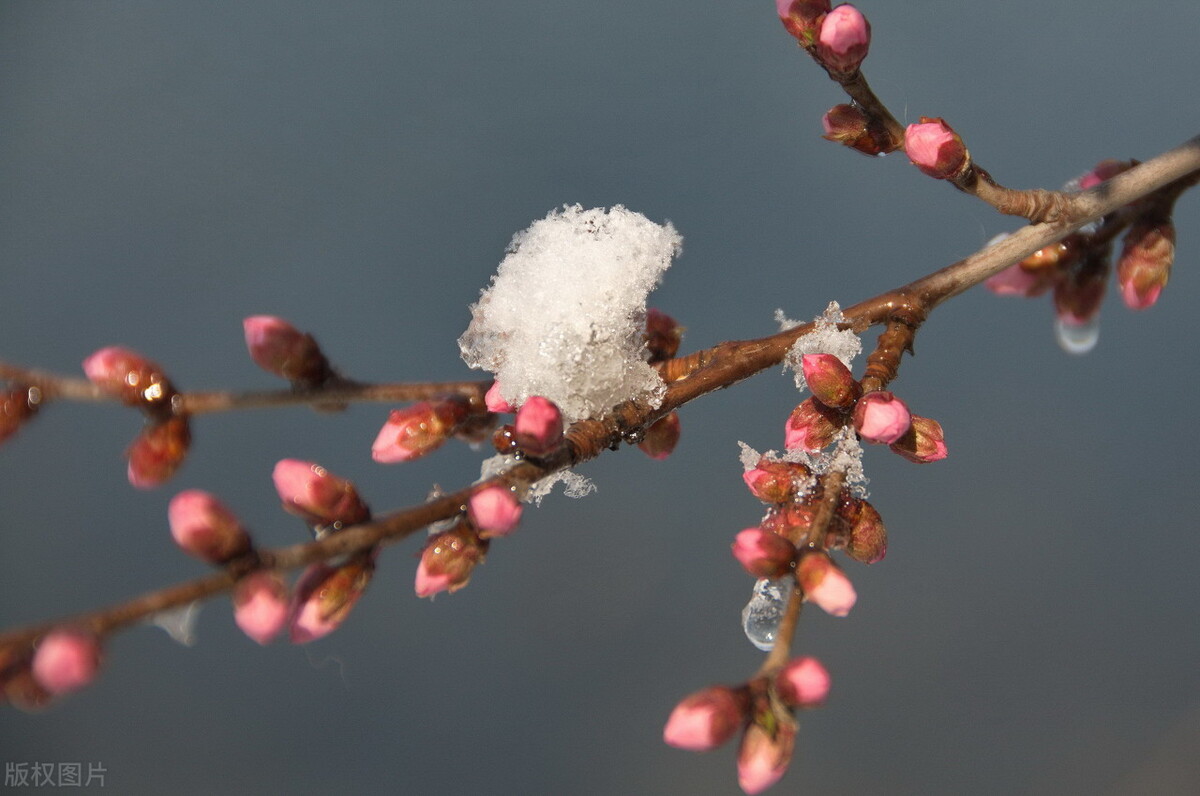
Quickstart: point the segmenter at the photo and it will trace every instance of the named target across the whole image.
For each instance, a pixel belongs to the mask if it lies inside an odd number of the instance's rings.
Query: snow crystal
[[[618,402],[641,397],[657,407],[666,388],[656,371],[648,365],[643,339],[646,299],[681,248],[681,238],[670,223],[659,225],[621,206],[585,210],[575,205],[556,210],[516,235],[490,286],[472,308],[473,319],[458,343],[465,363],[495,373],[505,400],[516,406],[535,394],[556,402],[568,423],[606,411]]]
[[[829,303],[823,314],[815,319],[814,328],[811,332],[799,338],[789,351],[784,360],[785,367],[794,370],[796,387],[802,391],[808,389],[801,365],[802,357],[807,354],[818,353],[828,353],[837,356],[847,367],[851,367],[851,361],[862,352],[862,344],[857,335],[850,329],[840,330],[836,324],[847,322],[837,301]],[[787,318],[781,310],[776,310],[775,317],[782,330],[793,328],[800,323]]]
[[[523,499],[527,502],[531,501],[540,506],[542,499],[552,491],[553,487],[560,483],[564,483],[564,493],[567,497],[576,498],[584,497],[597,489],[593,481],[568,469],[555,472],[536,482],[530,486]],[[519,461],[516,456],[498,454],[483,461],[481,465],[481,474],[478,483],[500,474]]]

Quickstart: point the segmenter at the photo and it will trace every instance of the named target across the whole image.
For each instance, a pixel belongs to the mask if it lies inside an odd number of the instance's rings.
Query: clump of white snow
[[[588,209],[575,205],[557,210],[515,235],[491,285],[472,308],[473,320],[459,341],[463,359],[469,366],[494,372],[506,401],[517,406],[536,394],[556,402],[568,423],[603,412],[626,399],[644,398],[657,406],[666,388],[656,371],[647,364],[643,338],[646,298],[681,247],[682,239],[669,222],[662,226],[622,206]]]
[[[802,357],[807,354],[820,353],[828,353],[837,356],[847,367],[851,367],[851,361],[862,352],[862,345],[858,335],[849,329],[839,329],[838,324],[847,322],[837,301],[829,303],[823,314],[815,319],[815,328],[809,333],[799,338],[789,351],[784,360],[785,367],[793,370],[797,388],[801,391],[808,389],[801,365]],[[782,330],[793,328],[800,323],[787,318],[781,309],[774,315]]]

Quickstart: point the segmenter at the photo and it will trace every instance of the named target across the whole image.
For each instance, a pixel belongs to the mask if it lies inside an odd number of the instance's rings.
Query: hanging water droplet
[[[1056,318],[1054,326],[1056,339],[1061,348],[1068,353],[1078,355],[1086,354],[1096,346],[1099,338],[1099,316],[1097,314],[1083,324],[1077,324],[1066,322],[1061,318]]]
[[[201,601],[197,600],[182,606],[161,611],[150,616],[145,621],[162,629],[174,640],[181,645],[189,647],[195,645],[195,626],[201,606]]]
[[[764,578],[755,583],[751,598],[742,612],[742,624],[747,637],[759,650],[768,651],[772,648],[780,622],[785,611],[788,596],[793,586],[793,577],[787,576],[775,580]]]

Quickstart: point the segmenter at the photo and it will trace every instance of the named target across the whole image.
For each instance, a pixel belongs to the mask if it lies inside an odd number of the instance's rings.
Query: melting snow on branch
[[[823,314],[815,319],[813,331],[799,338],[785,357],[784,366],[794,371],[796,387],[802,391],[808,389],[801,365],[802,357],[807,354],[820,353],[828,353],[837,356],[847,367],[851,367],[851,361],[862,352],[862,345],[857,335],[849,329],[840,330],[837,325],[846,321],[837,302],[830,302]],[[781,310],[777,310],[775,316],[783,331],[798,326],[798,322],[788,319]]]
[[[495,373],[505,400],[516,406],[535,394],[556,402],[568,423],[603,412],[626,399],[643,398],[657,406],[666,388],[655,370],[647,364],[643,338],[646,298],[681,247],[681,237],[670,224],[660,225],[621,206],[585,210],[575,205],[556,210],[516,235],[491,284],[472,308],[473,320],[459,342],[465,363]]]

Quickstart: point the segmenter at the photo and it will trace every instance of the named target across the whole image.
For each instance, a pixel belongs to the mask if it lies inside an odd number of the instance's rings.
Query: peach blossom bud
[[[833,9],[822,19],[815,49],[816,57],[833,73],[851,74],[858,70],[868,52],[870,40],[870,25],[864,16],[851,4],[842,4]]]
[[[796,730],[794,722],[773,721],[773,732],[757,722],[749,724],[744,732],[738,754],[737,763],[739,785],[745,793],[753,795],[760,793],[778,782],[786,772],[793,753]]]
[[[163,422],[156,422],[146,426],[134,439],[126,451],[128,461],[127,478],[132,486],[142,489],[148,489],[158,486],[171,478],[186,457],[191,441],[189,424],[186,417],[173,417]]]
[[[798,538],[810,529],[815,518],[815,511],[810,501],[810,496],[806,495],[804,501],[787,504],[775,508],[759,523],[762,529],[786,538]]]
[[[672,411],[658,420],[646,429],[643,439],[638,444],[638,448],[655,460],[663,460],[669,457],[675,448],[681,436],[681,425],[677,412]]]
[[[327,381],[332,374],[329,362],[312,336],[299,330],[283,318],[261,315],[244,318],[243,324],[246,346],[253,361],[266,371],[300,385],[312,387],[319,386]]]
[[[1143,218],[1135,222],[1125,235],[1123,250],[1118,262],[1117,275],[1123,300],[1128,307],[1135,310],[1145,309],[1155,304],[1170,275],[1174,257],[1175,243],[1175,229],[1171,219],[1159,220]]]
[[[484,560],[488,544],[470,526],[458,525],[450,530],[431,536],[422,552],[421,559],[417,569],[414,587],[418,597],[428,597],[442,591],[454,592],[466,585],[475,566]]]
[[[122,347],[112,346],[97,350],[83,361],[83,369],[88,379],[109,394],[119,397],[125,403],[131,405],[164,405],[176,392],[158,365],[133,351]]]
[[[818,659],[810,656],[794,658],[778,673],[776,680],[776,689],[781,700],[788,705],[807,708],[819,706],[826,700],[830,688],[831,680],[828,672]]]
[[[830,407],[843,409],[855,402],[862,393],[861,387],[845,364],[836,355],[821,353],[803,355],[801,364],[804,376],[810,390],[816,400]]]
[[[532,396],[518,409],[514,425],[515,437],[520,448],[527,454],[537,457],[544,456],[556,450],[562,444],[564,431],[562,414],[556,404],[541,396]]]
[[[845,420],[841,413],[818,402],[814,398],[809,398],[799,404],[790,415],[785,426],[785,446],[788,450],[799,449],[810,451],[820,450],[830,444],[838,430],[844,425]]]
[[[468,501],[468,515],[482,537],[506,536],[516,528],[524,509],[511,489],[498,485],[491,485],[473,493]]]
[[[369,508],[361,499],[352,483],[330,473],[319,465],[301,460],[287,459],[277,462],[273,472],[273,481],[285,510],[317,525],[353,525],[367,520],[370,516]]]
[[[1080,190],[1087,190],[1137,165],[1138,161],[1120,161],[1113,159],[1107,159],[1100,162],[1090,171],[1078,178],[1078,186]]]
[[[72,630],[56,630],[45,636],[38,645],[32,661],[32,673],[35,680],[50,693],[57,695],[74,691],[91,683],[94,679],[100,663],[100,647],[95,637],[89,634]]]
[[[796,555],[796,548],[788,539],[760,528],[756,527],[745,529],[738,533],[732,546],[733,555],[748,573],[757,578],[778,578],[789,572]]]
[[[36,412],[41,400],[41,391],[37,388],[18,385],[5,390],[0,390],[0,444],[6,440],[18,431],[20,427],[32,417]]]
[[[288,619],[289,603],[286,586],[276,573],[260,570],[247,575],[238,582],[233,592],[234,620],[240,629],[260,645],[266,645],[282,630]]]
[[[984,280],[987,289],[998,295],[1012,295],[1024,297],[1034,297],[1046,291],[1054,282],[1054,272],[1050,270],[1029,270],[1021,263],[1017,263]]]
[[[943,430],[939,423],[933,419],[912,415],[910,428],[904,435],[890,446],[894,452],[911,461],[918,463],[927,463],[941,460],[947,457],[947,447],[945,443]]]
[[[886,140],[881,140],[873,131],[865,113],[855,105],[839,104],[827,111],[822,118],[822,124],[824,131],[823,138],[851,148],[870,156],[878,155],[888,149]]]
[[[854,414],[854,425],[860,436],[869,442],[889,444],[897,441],[909,430],[911,418],[907,405],[888,391],[876,391],[864,395],[857,403]]]
[[[173,538],[184,551],[196,557],[211,563],[223,563],[250,551],[250,539],[233,513],[214,496],[201,490],[191,489],[177,494],[170,502],[168,508],[168,518]]]
[[[337,629],[344,621],[365,590],[374,572],[374,551],[364,554],[359,554],[346,563],[335,567],[325,563],[311,565],[305,571],[296,585],[289,612],[290,639],[292,643],[301,644],[320,638]]]
[[[466,404],[458,399],[446,399],[432,402],[423,401],[402,409],[392,410],[372,446],[372,457],[376,462],[388,464],[407,461],[421,457],[441,446],[453,433],[466,417]]]
[[[909,125],[906,130],[904,148],[912,163],[925,174],[936,179],[947,179],[955,177],[968,167],[970,163],[969,153],[962,140],[954,130],[941,118],[921,117],[920,123]]]
[[[502,397],[500,384],[495,380],[485,395],[485,404],[488,411],[495,413],[513,413],[517,409]]]
[[[845,546],[846,553],[857,561],[866,564],[876,563],[885,557],[887,550],[887,535],[886,528],[877,510],[869,502],[859,499],[852,513],[851,526]]]
[[[644,337],[650,363],[660,362],[674,357],[680,346],[684,328],[678,324],[674,318],[654,308],[647,309]]]
[[[677,704],[664,727],[663,738],[668,745],[692,751],[709,751],[727,742],[745,720],[747,708],[745,693],[722,686],[713,686],[690,695]]]
[[[743,472],[743,479],[752,494],[763,502],[776,504],[789,502],[796,493],[796,479],[806,479],[811,473],[808,467],[801,463],[771,461],[763,457],[755,467]]]
[[[0,701],[7,700],[16,708],[29,712],[41,710],[53,701],[53,695],[39,683],[30,670],[27,660],[18,659],[10,647],[9,655],[0,654]]]
[[[856,593],[848,578],[842,572],[825,553],[809,553],[801,558],[797,570],[797,576],[799,583],[807,598],[832,616],[845,617],[856,602]]]
[[[1090,251],[1081,262],[1063,271],[1055,286],[1053,297],[1056,315],[1060,322],[1072,326],[1085,326],[1098,315],[1105,295],[1110,268],[1108,248]]]
[[[806,48],[812,46],[820,26],[820,20],[831,8],[830,0],[776,0],[778,16],[785,27]]]

